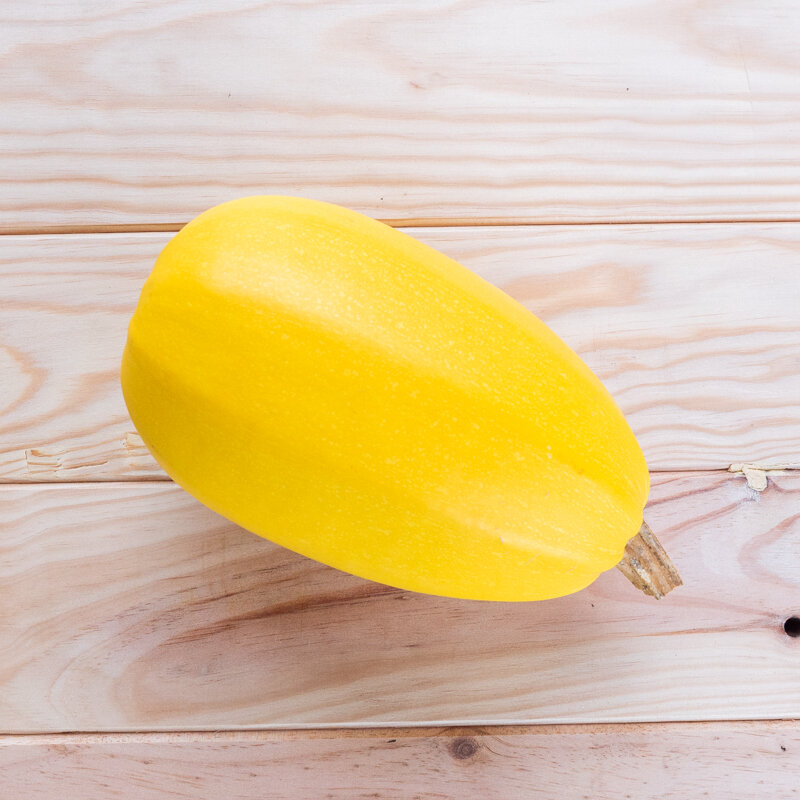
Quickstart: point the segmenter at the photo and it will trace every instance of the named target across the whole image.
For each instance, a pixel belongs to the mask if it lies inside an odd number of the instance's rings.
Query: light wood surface
[[[409,2],[231,2],[227,0],[163,3],[153,0],[111,5],[94,0],[62,0],[56,3],[5,3],[0,13],[0,227],[7,231],[40,231],[46,226],[148,225],[183,222],[212,204],[250,193],[304,194],[348,205],[382,218],[504,218],[545,221],[798,219],[800,204],[800,18],[795,0],[660,3],[637,0],[514,3],[413,0]]]
[[[149,798],[491,798],[783,800],[799,795],[800,640],[784,633],[783,622],[800,614],[800,18],[795,0],[659,3],[648,0],[537,2],[408,0],[126,2],[58,0],[0,4],[0,235],[0,278],[0,706],[0,799]],[[616,396],[655,471],[647,517],[686,582],[661,602],[641,595],[614,569],[578,595],[537,604],[481,604],[414,595],[348,576],[283,550],[224,521],[164,479],[128,420],[117,381],[125,329],[145,276],[172,231],[213,204],[251,193],[297,194],[340,203],[406,228],[522,301],[576,349]],[[513,722],[531,727],[418,727]]]
[[[638,725],[546,726],[532,728],[384,730],[194,734],[25,737],[0,737],[0,783],[14,800],[53,798],[156,800],[170,799],[283,800],[322,798],[348,800],[413,798],[505,800],[546,799],[591,800],[679,800],[708,797],[718,800],[788,800],[796,797],[800,727],[797,722],[751,722]]]
[[[712,224],[696,225],[496,227],[406,230],[450,255],[511,294],[546,321],[600,376],[628,417],[652,469],[725,469],[733,462],[800,463],[800,224]],[[0,446],[0,481],[59,481],[157,478],[162,476],[131,425],[121,396],[118,373],[127,324],[151,265],[170,234],[19,236],[0,237]]]
[[[0,486],[5,531],[0,542],[0,730],[8,732],[187,729],[281,726],[727,719],[800,717],[800,641],[784,634],[784,618],[799,612],[800,473],[773,477],[763,492],[751,490],[743,477],[720,473],[656,473],[647,515],[686,582],[661,602],[640,594],[614,569],[585,591],[553,601],[516,604],[468,602],[408,593],[346,575],[277,547],[224,521],[170,483]]]

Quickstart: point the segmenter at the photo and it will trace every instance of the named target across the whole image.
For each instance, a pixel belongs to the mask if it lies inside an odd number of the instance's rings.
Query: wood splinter
[[[624,556],[617,567],[633,585],[648,595],[661,599],[673,589],[684,584],[670,558],[646,522],[643,522],[638,534],[627,543]]]

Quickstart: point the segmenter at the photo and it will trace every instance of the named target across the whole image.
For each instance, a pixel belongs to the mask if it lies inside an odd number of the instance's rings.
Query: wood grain
[[[632,425],[652,469],[722,469],[734,462],[800,463],[800,280],[796,277],[800,253],[800,224],[708,225],[565,226],[411,229],[407,231],[454,257],[519,300],[553,327],[589,364],[609,388]],[[163,477],[131,425],[121,396],[118,373],[126,328],[143,282],[169,234],[0,237],[0,482],[137,479]]]
[[[531,798],[673,800],[708,797],[718,800],[788,800],[797,796],[796,771],[800,749],[800,728],[796,722],[754,722],[636,725],[548,726],[525,728],[489,728],[308,732],[260,732],[205,734],[15,737],[0,738],[0,770],[5,791],[17,800],[40,800],[52,797],[79,797],[83,800],[106,800],[110,797],[137,800],[224,798],[228,800],[293,800],[297,798],[362,799],[482,798],[486,800],[527,800]]]
[[[719,472],[656,474],[647,516],[672,556],[686,583],[661,602],[640,594],[615,569],[603,574],[588,590],[559,600],[524,604],[466,602],[404,592],[341,573],[277,547],[224,521],[170,483],[0,486],[4,528],[0,554],[0,732],[157,730],[407,724],[458,724],[778,718],[800,717],[800,640],[784,634],[784,619],[800,611],[800,473],[771,477],[766,491],[753,492],[743,478]]]
[[[302,194],[342,203],[382,218],[501,218],[531,221],[754,220],[798,219],[800,204],[800,18],[793,0],[659,3],[653,0],[553,3],[454,2],[450,0],[363,3],[359,0],[267,2],[212,0],[191,3],[150,0],[109,5],[98,0],[60,0],[54,3],[5,4],[0,12],[0,136],[0,227],[7,231],[41,231],[45,226],[158,225],[180,223],[217,202],[252,193]]]

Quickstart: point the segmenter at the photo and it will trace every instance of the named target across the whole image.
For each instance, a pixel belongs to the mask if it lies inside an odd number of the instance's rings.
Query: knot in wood
[[[469,737],[460,737],[453,740],[449,748],[452,756],[458,760],[467,760],[474,756],[480,747],[479,743],[475,738]]]

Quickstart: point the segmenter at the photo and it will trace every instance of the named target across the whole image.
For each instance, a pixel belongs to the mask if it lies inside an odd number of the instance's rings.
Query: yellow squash
[[[166,473],[203,503],[251,531],[314,559],[366,578],[415,591],[464,598],[515,601],[550,598],[578,591],[620,560],[627,540],[638,532],[649,487],[646,463],[632,432],[609,394],[576,354],[525,308],[445,255],[388,226],[338,206],[298,198],[265,196],[241,199],[210,209],[182,229],[160,254],[131,321],[122,366],[123,393],[136,428]]]

